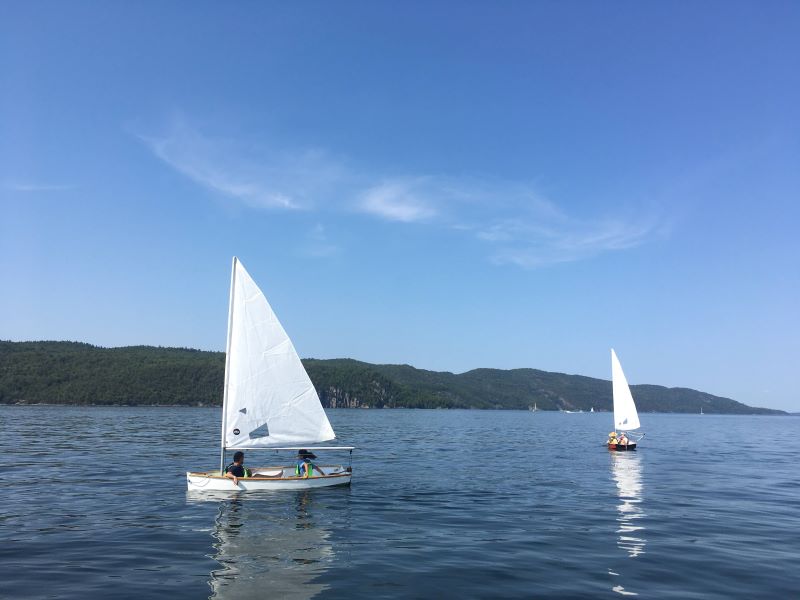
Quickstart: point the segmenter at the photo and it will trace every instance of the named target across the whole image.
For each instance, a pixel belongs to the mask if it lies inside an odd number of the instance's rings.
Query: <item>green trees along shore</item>
[[[224,377],[225,353],[188,349],[141,346],[114,348],[103,348],[76,342],[0,342],[0,404],[141,405],[221,406]],[[608,411],[612,409],[611,383],[607,380],[528,369],[478,369],[459,374],[422,370],[406,365],[376,365],[349,359],[316,360],[307,358],[303,363],[321,398],[323,406],[333,408],[442,408],[527,409],[535,404],[539,410]],[[732,400],[685,388],[669,388],[653,385],[637,385],[631,387],[640,412],[683,412],[713,414],[785,414],[781,411],[751,407]]]

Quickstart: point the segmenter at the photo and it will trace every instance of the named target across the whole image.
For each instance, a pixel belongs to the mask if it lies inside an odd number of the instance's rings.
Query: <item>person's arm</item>
[[[233,484],[238,486],[238,477],[229,471],[225,473],[225,477],[230,478],[233,480]]]
[[[322,469],[315,465],[314,464],[314,469],[319,472],[321,476],[325,476],[326,475]]]

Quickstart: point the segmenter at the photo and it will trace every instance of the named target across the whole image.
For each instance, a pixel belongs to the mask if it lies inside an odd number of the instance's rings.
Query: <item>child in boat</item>
[[[238,450],[233,457],[233,463],[226,468],[225,471],[224,476],[232,479],[235,486],[238,486],[238,479],[247,477],[250,475],[249,470],[244,467],[243,463],[244,457],[244,453]]]
[[[624,432],[622,433],[621,433],[617,443],[620,445],[624,445],[627,446],[629,442]]]
[[[608,442],[606,443],[611,444],[616,444],[617,442],[616,436],[616,432],[611,432],[610,434],[609,432]]]
[[[325,476],[325,473],[319,467],[312,463],[310,459],[316,459],[316,457],[313,453],[301,448],[298,453],[297,458],[297,462],[295,475],[307,478],[312,476],[315,469],[320,475]]]

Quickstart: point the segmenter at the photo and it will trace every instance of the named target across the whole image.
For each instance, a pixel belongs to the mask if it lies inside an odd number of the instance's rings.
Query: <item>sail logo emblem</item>
[[[233,434],[235,435],[239,435],[240,434],[240,430],[237,428],[233,430]]]

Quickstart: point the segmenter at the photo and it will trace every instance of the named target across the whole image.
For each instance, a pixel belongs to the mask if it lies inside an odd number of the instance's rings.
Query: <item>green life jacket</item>
[[[313,463],[308,462],[302,461],[297,461],[295,471],[295,476],[300,477],[300,476],[311,477],[313,474]],[[303,473],[302,465],[307,463],[308,468],[306,473]]]

